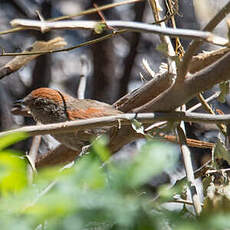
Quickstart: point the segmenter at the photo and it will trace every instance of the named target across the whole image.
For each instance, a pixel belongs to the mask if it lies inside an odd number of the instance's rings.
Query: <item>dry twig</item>
[[[55,18],[49,19],[46,21],[50,21],[52,22],[69,19],[80,16],[87,15],[95,13],[97,13],[97,10],[99,10],[101,11],[116,7],[123,5],[139,2],[141,2],[144,0],[125,0],[123,1],[114,3],[105,5],[98,7],[98,9],[93,8],[83,11],[82,11],[79,13],[71,15],[63,16]],[[2,31],[0,32],[0,36],[3,35],[20,31],[24,30],[25,29],[21,27],[17,27],[17,28],[10,29],[5,31]]]
[[[0,69],[0,79],[18,70],[23,67],[31,61],[41,55],[41,52],[44,51],[49,52],[54,50],[59,49],[67,45],[67,44],[63,38],[61,37],[57,37],[53,39],[46,42],[44,41],[36,41],[29,50],[32,52],[40,52],[37,54],[26,56],[19,56],[14,58],[2,67]],[[26,53],[29,51],[25,50],[27,51],[25,51],[21,53]],[[2,53],[2,56],[4,56],[4,53]]]
[[[185,167],[187,178],[189,184],[187,185],[189,186],[192,197],[193,203],[194,208],[197,215],[200,215],[202,208],[201,210],[201,205],[197,191],[195,184],[194,172],[193,172],[191,156],[188,146],[187,147],[186,137],[182,128],[181,128],[179,124],[177,127],[177,132],[179,140],[181,150]]]

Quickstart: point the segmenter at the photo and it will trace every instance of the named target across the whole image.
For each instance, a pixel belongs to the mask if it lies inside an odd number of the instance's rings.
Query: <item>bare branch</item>
[[[65,133],[86,129],[94,128],[104,126],[116,126],[118,123],[122,125],[130,125],[130,121],[135,119],[145,124],[154,122],[163,121],[173,121],[171,122],[180,121],[198,122],[207,123],[217,123],[215,124],[224,123],[230,123],[230,115],[214,115],[198,113],[180,112],[162,113],[156,112],[158,113],[138,113],[140,114],[133,113],[119,114],[119,115],[103,117],[78,120],[44,125],[28,126],[8,131],[2,132],[0,133],[0,137],[13,133],[20,132],[27,132],[30,136],[39,135]]]
[[[198,95],[198,98],[206,111],[211,114],[215,114],[215,113],[211,107],[205,100],[202,94],[200,92]],[[218,127],[223,134],[226,135],[226,126],[222,124],[217,124]]]
[[[156,74],[152,80],[151,80],[141,87],[127,94],[114,103],[114,105],[117,109],[122,111],[125,112],[129,112],[129,111],[138,107],[148,102],[170,87],[172,85],[173,81],[174,75],[167,72],[166,73],[160,74]]]
[[[204,99],[206,103],[207,103],[215,99],[219,96],[220,92],[217,92],[213,94],[213,95],[206,99]],[[185,111],[190,112],[192,112],[198,109],[198,108],[202,106],[202,105],[203,104],[199,103],[190,108]]]
[[[180,78],[184,78],[186,75],[187,74],[190,63],[194,54],[202,43],[202,41],[198,41],[198,40],[196,41],[192,41],[190,45],[183,58],[183,61],[180,70]],[[230,2],[228,2],[210,21],[204,28],[203,31],[212,31],[226,16],[230,11]]]
[[[144,105],[132,111],[136,112],[143,112],[166,111],[171,111],[184,104],[198,94],[199,92],[207,90],[211,88],[216,84],[230,79],[230,71],[229,67],[230,57],[230,53],[227,53],[221,58],[216,62],[202,70],[194,74],[195,75],[188,76],[184,82],[177,82],[171,87],[156,98]]]
[[[37,51],[33,52],[27,51],[20,53],[2,53],[0,56],[21,56],[36,55],[40,55],[50,53],[48,54],[54,53],[68,51],[79,48],[84,46],[88,46],[94,44],[98,42],[105,41],[103,40],[109,39],[118,34],[126,32],[126,30],[119,30],[114,33],[108,34],[104,36],[102,36],[98,38],[81,43],[75,46],[70,47],[63,49],[51,50]]]
[[[163,126],[168,123],[165,121],[163,122],[159,122],[155,123],[152,125],[146,128],[145,129],[146,133],[147,132],[153,129],[162,127]],[[216,99],[219,95],[221,93],[217,92],[216,93],[209,97],[210,98],[205,99],[205,103],[206,101],[207,103],[214,99]],[[197,104],[185,111],[190,112],[192,112],[196,110],[197,109],[203,105],[200,103]]]
[[[37,41],[33,44],[31,48],[30,47],[31,52],[35,52],[37,51],[40,53],[39,54],[27,56],[23,56],[17,57],[14,58],[2,67],[0,69],[0,79],[7,75],[8,75],[18,70],[22,67],[24,66],[34,59],[41,55],[41,52],[45,50],[46,52],[52,51],[56,49],[64,47],[64,46],[68,44],[65,41],[62,37],[57,37],[53,39],[46,42],[44,41]],[[25,51],[21,53],[25,53],[29,51]],[[3,54],[0,56],[4,56],[4,52]]]
[[[28,156],[30,161],[30,165],[28,165],[28,180],[30,184],[32,184],[34,172],[36,172],[35,163],[37,158],[39,146],[41,141],[41,136],[39,135],[34,137],[33,136],[33,140],[32,143],[31,148],[28,155],[26,156]]]
[[[55,18],[49,19],[46,21],[51,21],[55,22],[56,21],[69,19],[80,16],[87,15],[95,13],[97,13],[97,9],[98,10],[102,11],[105,10],[119,6],[132,3],[138,2],[142,2],[144,0],[125,0],[123,1],[114,3],[105,5],[98,7],[98,9],[93,8],[83,11],[82,11],[79,13],[71,15],[63,16]],[[0,36],[3,35],[10,33],[14,33],[15,32],[24,30],[24,28],[20,27],[16,28],[15,28],[3,31],[0,31]]]
[[[176,56],[176,54],[174,50],[173,46],[169,37],[170,36],[163,35],[165,36],[160,36],[161,42],[165,43],[167,47],[168,60],[169,72],[170,73],[175,74],[177,73],[176,62],[170,58]],[[160,13],[159,8],[161,8],[159,2],[156,0],[149,0],[149,3],[152,9],[153,13],[153,14],[155,21],[161,21],[162,19]],[[161,24],[160,22],[160,26],[165,29],[166,27],[165,23],[163,21]]]
[[[166,201],[168,202],[175,203],[179,203],[189,205],[193,205],[193,202],[186,200],[182,199],[178,199],[174,198],[173,200]],[[203,206],[203,204],[200,205]]]
[[[191,62],[189,66],[189,70],[187,70],[191,73],[194,73],[199,71],[215,62],[222,57],[227,53],[230,51],[230,48],[223,48],[216,50],[207,52],[207,51],[204,52],[192,57],[192,58]]]
[[[183,157],[185,169],[190,190],[192,196],[193,204],[195,211],[197,215],[200,215],[202,208],[201,210],[201,205],[197,191],[195,184],[194,172],[193,172],[191,156],[190,151],[187,145],[186,138],[186,137],[182,128],[181,128],[179,124],[177,127],[177,131],[179,139],[180,146]]]
[[[179,37],[189,39],[203,40],[217,45],[224,46],[228,45],[228,40],[222,37],[220,37],[209,32],[205,32],[201,31],[185,29],[166,28],[162,28],[158,26],[145,23],[128,21],[106,21],[106,25],[109,27],[113,27],[119,29],[127,29],[131,31],[138,32],[144,32],[153,33],[175,37]],[[42,32],[57,29],[88,29],[95,30],[99,26],[103,26],[104,24],[98,21],[69,21],[47,22],[49,21],[43,22],[34,20],[20,19],[15,19],[10,22],[13,27],[22,27],[26,29],[34,29],[42,31]]]

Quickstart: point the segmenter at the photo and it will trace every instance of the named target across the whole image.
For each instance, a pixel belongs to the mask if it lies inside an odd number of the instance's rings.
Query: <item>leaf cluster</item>
[[[109,152],[106,146],[106,137],[98,138],[93,144],[89,153],[75,162],[74,166],[60,170],[56,168],[48,168],[41,171],[35,177],[33,185],[28,185],[27,180],[27,168],[29,165],[26,159],[13,151],[6,148],[11,144],[27,136],[22,133],[11,135],[0,140],[1,151],[0,156],[0,184],[1,192],[0,219],[1,229],[121,229],[202,229],[207,226],[213,226],[209,229],[223,229],[230,226],[226,221],[229,215],[205,216],[200,218],[200,220],[195,220],[195,217],[187,211],[174,209],[170,211],[162,206],[163,202],[173,195],[176,189],[162,188],[158,200],[154,199],[153,195],[143,186],[150,181],[153,177],[158,175],[165,170],[173,170],[178,159],[174,145],[149,140],[143,145],[138,153],[134,153],[128,159],[116,160],[109,159]]]

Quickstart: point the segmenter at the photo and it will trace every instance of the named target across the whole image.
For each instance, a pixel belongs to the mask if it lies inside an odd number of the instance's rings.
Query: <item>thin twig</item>
[[[84,75],[80,75],[78,90],[77,94],[79,99],[84,99],[85,95],[84,97],[85,93],[86,85],[87,77]]]
[[[227,169],[221,169],[213,170],[209,169],[211,170],[207,170],[205,174],[212,174],[219,173],[224,174],[222,173],[229,172],[230,170],[230,168],[225,168]]]
[[[206,99],[204,99],[206,103],[207,103],[215,99],[219,96],[220,92],[217,92],[213,94],[213,95]],[[192,112],[198,109],[198,108],[202,106],[202,104],[200,103],[197,104],[188,109],[187,108],[187,112]]]
[[[201,211],[202,210],[200,201],[195,184],[195,180],[194,175],[192,164],[191,155],[190,151],[187,145],[186,138],[186,137],[182,128],[181,128],[179,124],[177,127],[177,132],[179,140],[181,151],[183,156],[184,164],[188,182],[193,202],[193,204],[195,211],[197,215],[200,215]]]
[[[41,140],[41,136],[39,135],[33,138],[32,144],[28,155],[30,160],[30,165],[28,167],[28,179],[30,184],[32,183],[33,179],[34,172],[35,174],[36,172],[35,163],[37,156],[39,147]]]
[[[163,35],[165,36],[160,36],[161,42],[166,44],[167,46],[168,63],[169,69],[169,73],[175,74],[177,73],[176,62],[170,58],[173,57],[176,55],[172,44],[169,36]],[[153,11],[153,13],[155,21],[158,21],[162,20],[161,15],[160,17],[159,9],[158,9],[160,5],[158,1],[156,0],[149,0],[150,5]],[[160,24],[161,28],[165,29],[166,27],[165,23],[163,22],[161,23]]]
[[[123,1],[122,1],[114,3],[101,6],[99,6],[96,8],[92,8],[81,12],[77,14],[70,15],[58,17],[53,19],[48,20],[50,21],[57,21],[69,19],[80,16],[96,13],[98,13],[98,9],[100,11],[102,11],[116,7],[129,4],[131,3],[140,2],[144,0],[125,0]]]
[[[175,203],[179,203],[189,205],[193,205],[193,202],[187,200],[181,199],[171,199],[173,200],[169,200],[166,202]],[[202,202],[201,205],[202,206],[203,206]]]
[[[190,138],[186,138],[188,146],[191,147],[207,149],[211,149],[213,148],[215,144],[210,142],[202,141]],[[159,132],[159,133],[152,131],[154,132],[149,132],[150,136],[156,139],[167,141],[174,143],[178,143],[178,138],[176,136],[172,135],[168,135],[162,132]]]
[[[164,121],[165,122],[161,122],[155,123],[154,124],[150,126],[145,129],[146,132],[156,128],[159,128],[168,123]],[[204,99],[207,103],[215,99],[219,96],[220,92],[217,92],[213,94],[213,95],[206,99]],[[189,112],[192,112],[196,110],[202,106],[202,105],[203,104],[199,103],[190,108],[185,111]]]
[[[199,99],[202,105],[207,112],[211,114],[215,114],[215,113],[211,107],[205,100],[202,94],[200,92],[198,95],[198,99]],[[217,125],[221,132],[225,135],[226,133],[226,126],[222,124],[217,124]]]
[[[145,59],[142,59],[142,63],[145,70],[152,78],[155,78],[156,74],[151,68],[147,60],[148,59],[143,58]]]
[[[194,175],[195,179],[197,179],[203,176],[205,176],[206,172],[211,168],[210,164],[211,166],[211,160],[208,161],[203,165],[199,168],[195,170]],[[177,180],[175,184],[174,183],[173,187],[186,182],[187,180],[186,176],[182,177],[182,178]]]
[[[216,114],[215,113],[212,109],[211,107],[206,101],[201,93],[199,95],[198,93],[198,98],[200,101],[202,105],[208,113],[212,114]]]
[[[81,56],[80,60],[81,62],[81,67],[82,71],[81,69],[82,74],[80,76],[78,90],[78,98],[80,99],[84,99],[85,97],[85,93],[87,80],[87,76],[89,71],[89,64],[86,58],[87,57]]]
[[[87,46],[94,44],[98,42],[105,41],[103,40],[109,39],[118,34],[126,32],[126,30],[118,30],[120,31],[116,31],[116,33],[107,34],[107,35],[99,37],[99,38],[87,41],[79,44],[75,46],[70,47],[62,49],[53,50],[49,50],[34,52],[25,52],[27,51],[20,53],[7,53],[3,52],[0,56],[17,56],[34,55],[39,55],[55,53],[60,52],[68,51],[82,47]]]
[[[50,19],[47,19],[47,21],[54,21],[52,22],[63,20],[69,19],[80,16],[87,15],[95,13],[97,13],[97,10],[95,8],[91,8],[91,9],[86,10],[76,14],[64,16],[59,17]],[[102,11],[105,10],[119,6],[132,3],[144,1],[142,0],[125,0],[123,1],[114,3],[105,5],[98,7],[98,10]],[[24,28],[18,27],[19,28],[15,28],[3,31],[0,32],[0,36],[6,34],[13,33],[19,31],[25,30]]]

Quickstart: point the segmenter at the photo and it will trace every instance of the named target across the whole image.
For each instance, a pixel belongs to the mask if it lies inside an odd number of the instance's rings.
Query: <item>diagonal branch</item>
[[[30,47],[30,51],[23,51],[22,54],[25,53],[32,51],[30,52],[38,52],[40,53],[28,56],[20,56],[16,57],[11,60],[6,64],[2,67],[0,69],[0,79],[1,79],[7,75],[8,75],[18,70],[23,67],[31,61],[41,55],[41,53],[39,52],[45,51],[49,52],[54,50],[59,49],[67,45],[67,44],[63,38],[61,37],[57,37],[48,41],[37,41]],[[4,54],[1,55],[4,56]]]
[[[159,94],[163,92],[170,87],[173,83],[173,81],[174,75],[167,72],[166,73],[160,74],[155,75],[154,78],[141,87],[127,94],[121,98],[113,104],[117,109],[122,111],[123,112],[128,112],[148,102],[159,95]]]
[[[190,45],[183,58],[183,61],[180,70],[179,79],[184,79],[188,71],[189,66],[191,61],[194,54],[198,49],[202,43],[202,41],[201,41],[195,40],[197,41],[192,41]],[[212,31],[226,16],[226,15],[230,13],[230,2],[228,2],[210,21],[204,28],[203,31]]]
[[[200,92],[207,90],[211,88],[216,84],[230,79],[230,70],[229,66],[230,58],[230,53],[228,53],[225,55],[216,62],[193,75],[189,76],[182,82],[178,82],[161,94],[156,98],[144,105],[132,111],[137,112],[144,112],[165,111],[171,111],[184,104],[194,97]]]
[[[177,127],[177,132],[179,140],[181,150],[185,167],[187,178],[189,185],[188,184],[191,194],[195,211],[197,215],[200,215],[202,208],[201,210],[201,205],[197,191],[195,184],[195,179],[192,165],[191,154],[186,141],[186,137],[182,128],[181,128],[179,124]]]

